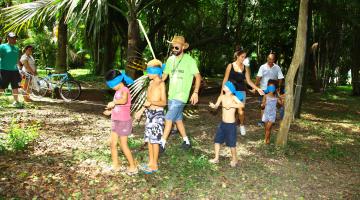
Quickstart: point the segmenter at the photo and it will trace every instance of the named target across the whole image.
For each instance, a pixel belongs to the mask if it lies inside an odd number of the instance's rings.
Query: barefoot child
[[[277,81],[275,80],[270,80],[269,79],[267,89],[263,92],[267,93],[265,94],[261,106],[264,111],[262,118],[262,120],[265,124],[265,143],[268,144],[270,143],[270,139],[271,131],[272,126],[275,121],[276,117],[277,103],[281,104],[280,100],[279,99],[276,94]]]
[[[142,109],[136,113],[135,118],[139,121],[145,110],[146,119],[144,140],[148,143],[149,155],[149,160],[147,165],[143,166],[143,170],[145,174],[151,174],[157,171],[158,169],[159,144],[160,144],[163,133],[165,120],[164,117],[164,108],[167,104],[166,95],[166,90],[165,83],[161,80],[162,70],[162,63],[156,59],[152,59],[147,65],[147,72],[148,76],[151,80],[147,92],[147,99],[144,104]]]
[[[219,158],[220,144],[225,142],[228,147],[230,147],[231,151],[232,159],[230,163],[231,168],[237,166],[236,143],[237,138],[236,133],[236,127],[237,127],[236,123],[235,114],[237,109],[242,107],[245,105],[241,102],[243,99],[242,93],[235,90],[235,87],[231,81],[227,81],[223,88],[225,94],[220,95],[217,100],[216,105],[210,102],[209,106],[212,108],[217,109],[221,103],[222,105],[222,121],[219,125],[214,139],[215,145],[215,158],[208,161],[212,163],[219,163]]]
[[[125,86],[133,83],[133,81],[130,77],[126,76],[125,72],[121,73],[120,71],[116,70],[110,70],[106,76],[106,84],[116,92],[112,101],[107,104],[107,110],[103,112],[106,115],[111,115],[112,132],[111,133],[110,144],[112,160],[113,161],[112,170],[117,171],[121,169],[118,157],[117,145],[119,138],[121,148],[125,156],[129,163],[126,173],[129,175],[137,174],[138,170],[136,166],[131,152],[128,146],[128,136],[132,131],[132,121],[130,113],[131,99],[129,89]]]

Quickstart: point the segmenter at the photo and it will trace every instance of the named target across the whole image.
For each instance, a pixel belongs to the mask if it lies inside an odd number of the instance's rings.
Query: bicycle
[[[45,68],[47,75],[48,76],[44,77],[40,77],[36,80],[37,88],[35,86],[35,90],[32,86],[31,93],[37,96],[46,96],[46,94],[50,91],[52,92],[54,88],[59,88],[59,93],[61,98],[67,101],[72,101],[78,99],[81,94],[81,86],[79,82],[75,80],[74,79],[68,72],[62,73],[52,73],[53,70],[54,72],[54,68],[47,67]]]

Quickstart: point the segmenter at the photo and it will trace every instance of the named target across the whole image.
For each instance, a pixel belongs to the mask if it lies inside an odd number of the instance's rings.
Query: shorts
[[[20,88],[21,77],[19,71],[18,71],[0,70],[0,89],[4,89],[8,88],[8,85],[11,84],[11,88],[13,89],[17,89]]]
[[[186,104],[178,100],[169,100],[168,105],[168,110],[166,114],[165,119],[168,121],[176,122],[177,121],[181,121],[183,118],[183,110]]]
[[[132,121],[131,119],[127,121],[112,120],[111,123],[111,130],[116,133],[117,133],[118,136],[127,136],[131,134],[132,130]]]
[[[236,131],[236,123],[227,123],[221,122],[218,127],[217,132],[215,136],[214,143],[216,143],[221,144],[225,142],[227,147],[236,147],[237,136]]]
[[[145,111],[146,119],[145,127],[144,140],[145,142],[149,142],[151,144],[160,144],[161,138],[163,134],[164,130],[164,121],[165,123],[164,116],[164,111],[163,109],[159,109],[153,110],[146,109]]]

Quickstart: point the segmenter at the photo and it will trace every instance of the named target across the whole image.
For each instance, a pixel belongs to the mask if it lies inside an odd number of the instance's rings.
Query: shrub
[[[27,148],[28,144],[35,140],[39,135],[38,132],[38,126],[36,125],[32,125],[25,128],[21,128],[15,121],[12,121],[10,126],[8,130],[7,143],[10,149],[18,151],[19,150],[23,150]]]

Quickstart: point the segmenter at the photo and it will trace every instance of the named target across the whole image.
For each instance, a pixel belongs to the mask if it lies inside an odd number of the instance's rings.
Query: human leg
[[[111,155],[112,161],[113,165],[112,163],[114,169],[119,169],[120,167],[118,156],[117,146],[118,140],[118,136],[115,132],[111,132],[110,139],[110,143]]]
[[[214,145],[214,149],[215,157],[213,159],[209,160],[209,162],[214,163],[218,163],[219,161],[219,157],[220,145],[219,143],[215,143]]]
[[[133,171],[137,170],[137,168],[131,152],[128,146],[128,136],[120,136],[120,144],[122,151],[124,154],[129,163],[129,168],[127,168],[131,171]]]
[[[270,138],[271,132],[272,122],[269,121],[265,123],[265,143],[268,144],[270,143]]]

